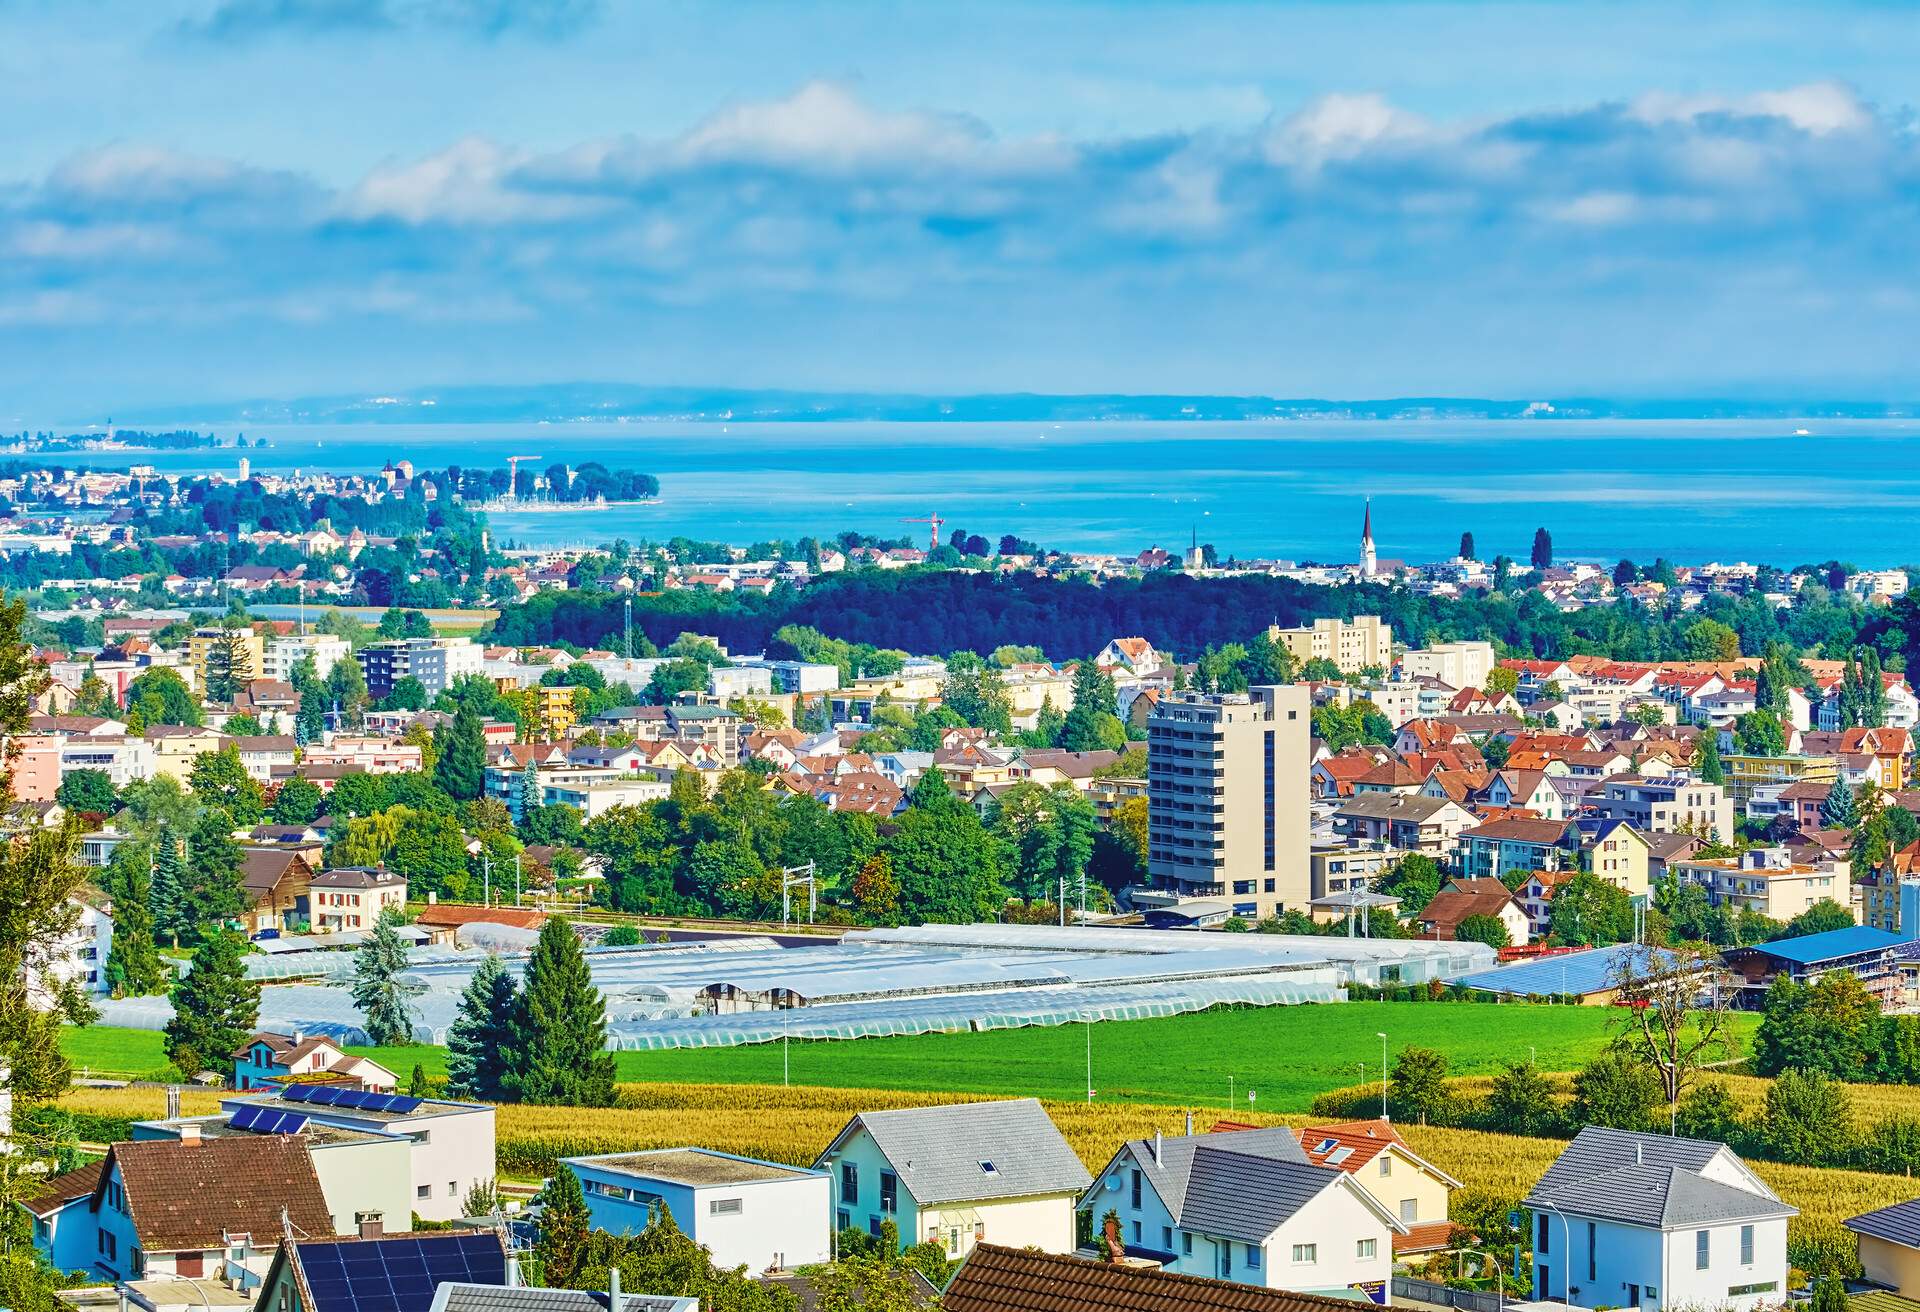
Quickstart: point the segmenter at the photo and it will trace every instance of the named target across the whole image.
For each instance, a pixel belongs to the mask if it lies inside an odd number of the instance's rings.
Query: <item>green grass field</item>
[[[1380,1030],[1387,1033],[1390,1052],[1411,1044],[1446,1052],[1454,1075],[1492,1074],[1503,1062],[1526,1059],[1532,1044],[1543,1070],[1577,1069],[1607,1042],[1611,1012],[1603,1009],[1541,1006],[1358,1002],[1211,1012],[1170,1018],[1076,1026],[790,1044],[787,1055],[792,1083],[834,1087],[1020,1094],[1062,1099],[1084,1097],[1088,1038],[1092,1041],[1093,1083],[1098,1100],[1227,1106],[1231,1079],[1235,1106],[1244,1109],[1249,1087],[1257,1093],[1257,1109],[1303,1112],[1320,1092],[1380,1078]],[[781,1083],[782,1044],[754,1046],[618,1053],[619,1078],[629,1082]],[[75,1064],[96,1074],[149,1075],[166,1067],[158,1033],[97,1028],[67,1031],[66,1051]],[[445,1050],[431,1047],[355,1049],[382,1061],[406,1080],[417,1062],[432,1076],[444,1073]]]

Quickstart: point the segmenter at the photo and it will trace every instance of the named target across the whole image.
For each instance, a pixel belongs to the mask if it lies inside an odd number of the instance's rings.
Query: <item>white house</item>
[[[938,1242],[950,1256],[962,1256],[980,1242],[1061,1253],[1075,1250],[1074,1205],[1089,1181],[1088,1172],[1035,1098],[867,1112],[850,1119],[813,1165],[833,1175],[836,1230],[855,1225],[877,1235],[884,1221],[893,1220],[903,1243]]]
[[[672,1148],[561,1159],[580,1179],[593,1228],[617,1234],[637,1234],[647,1227],[653,1206],[663,1204],[683,1233],[711,1251],[715,1265],[725,1269],[744,1265],[750,1273],[832,1261],[831,1182],[826,1173],[699,1148]]]
[[[1276,1127],[1128,1141],[1112,1158],[1082,1198],[1083,1229],[1100,1238],[1111,1214],[1127,1252],[1159,1261],[1167,1270],[1277,1289],[1345,1295],[1356,1288],[1385,1294],[1392,1275],[1393,1237],[1408,1233],[1408,1226],[1346,1171],[1312,1164],[1291,1129]]]
[[[1723,1143],[1587,1127],[1566,1148],[1522,1202],[1533,1213],[1536,1297],[1595,1307],[1748,1309],[1782,1304],[1787,1287],[1787,1222],[1798,1210],[1784,1202]]]
[[[114,930],[109,905],[96,892],[91,900],[77,897],[69,900],[79,913],[75,927],[52,952],[43,971],[28,965],[29,998],[37,1007],[50,1006],[58,982],[73,981],[84,993],[101,994],[108,992],[106,968]]]

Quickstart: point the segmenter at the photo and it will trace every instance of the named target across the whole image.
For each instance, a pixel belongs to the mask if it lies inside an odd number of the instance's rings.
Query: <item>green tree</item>
[[[213,639],[207,650],[205,666],[205,684],[207,696],[211,701],[228,704],[256,677],[249,641],[250,633],[240,622],[230,620],[222,625],[219,635]]]
[[[1817,1280],[1814,1284],[1812,1297],[1808,1305],[1811,1312],[1848,1312],[1850,1303],[1844,1278],[1834,1275],[1826,1275]]]
[[[1433,858],[1421,853],[1410,853],[1400,858],[1386,873],[1379,883],[1379,891],[1401,899],[1401,912],[1415,915],[1439,892],[1442,882],[1442,873]]]
[[[252,737],[264,735],[265,731],[258,718],[250,713],[230,715],[219,728],[222,733],[231,737]]]
[[[1659,1079],[1650,1068],[1620,1053],[1610,1052],[1596,1058],[1576,1074],[1574,1081],[1573,1115],[1577,1124],[1641,1131],[1651,1128],[1655,1108],[1664,1100]]]
[[[186,873],[179,844],[171,829],[163,824],[154,840],[152,873],[149,888],[149,902],[156,938],[163,938],[177,947],[182,937],[191,931],[185,900]]]
[[[1463,560],[1475,560],[1475,548],[1474,535],[1469,531],[1461,534],[1458,553],[1459,558]]]
[[[1758,1129],[1758,1139],[1769,1157],[1780,1162],[1805,1165],[1826,1165],[1845,1161],[1853,1148],[1852,1104],[1844,1085],[1817,1071],[1795,1068],[1782,1071],[1768,1088],[1764,1117]]]
[[[56,801],[69,811],[111,814],[118,806],[117,794],[106,771],[82,768],[70,771],[63,776],[56,792]]]
[[[233,820],[223,811],[213,807],[202,814],[187,837],[187,859],[179,881],[177,895],[177,927],[181,939],[194,940],[216,933],[223,923],[238,919],[249,906],[243,883],[241,851],[232,834]]]
[[[1535,530],[1530,560],[1533,569],[1540,570],[1551,568],[1553,560],[1553,552],[1551,536],[1544,526]]]
[[[205,937],[193,956],[189,971],[171,991],[174,1014],[165,1027],[165,1052],[182,1075],[190,1078],[206,1070],[224,1070],[232,1053],[244,1044],[257,1026],[260,986],[247,978],[245,968],[246,940],[232,931],[219,931]]]
[[[1857,818],[1853,791],[1844,778],[1837,776],[1820,808],[1820,816],[1822,827],[1832,829],[1851,829],[1856,822]]]
[[[900,916],[908,923],[971,923],[996,919],[1007,898],[1002,847],[971,808],[950,798],[941,804],[924,804],[916,787],[915,804],[898,818],[887,852],[898,888]],[[921,780],[938,777],[938,772],[930,770]]]
[[[1694,761],[1695,772],[1702,782],[1723,786],[1727,780],[1718,750],[1717,733],[1710,730],[1700,735]]]
[[[1004,736],[1012,732],[1011,700],[999,672],[975,659],[957,666],[950,660],[948,677],[943,693],[943,704],[968,724]]]
[[[1709,1062],[1736,1053],[1724,990],[1703,988],[1701,983],[1721,967],[1719,955],[1684,948],[1658,949],[1634,943],[1621,953],[1613,975],[1620,1003],[1614,1048],[1650,1069],[1660,1081],[1663,1098],[1670,1103],[1677,1103],[1698,1071]]]
[[[496,1102],[504,1096],[503,1079],[513,1042],[519,989],[496,955],[488,954],[478,966],[461,996],[458,1015],[448,1031],[447,1042],[448,1095]]]
[[[1779,717],[1768,711],[1757,710],[1740,717],[1736,722],[1735,735],[1735,748],[1741,755],[1776,756],[1784,754],[1786,749],[1786,732]]]
[[[123,842],[116,847],[104,875],[103,888],[112,901],[113,936],[105,971],[106,981],[114,997],[147,996],[166,992],[173,977],[158,952],[154,935],[154,916],[150,905],[152,880],[151,851],[144,842]]]
[[[1575,946],[1594,946],[1624,942],[1632,937],[1634,920],[1632,901],[1628,894],[1591,873],[1582,871],[1576,874],[1557,889],[1551,904],[1550,923],[1552,936],[1560,943]]]
[[[235,744],[229,742],[217,752],[203,753],[195,759],[189,773],[189,782],[195,796],[208,806],[222,809],[237,825],[251,825],[259,822],[265,813],[263,788],[248,773]]]
[[[378,918],[368,939],[355,951],[355,977],[351,995],[355,1005],[361,1010],[369,1040],[377,1046],[388,1046],[412,1041],[412,1021],[405,992],[398,979],[409,965],[407,945],[398,933],[396,916],[389,907]]]
[[[152,666],[129,682],[126,695],[126,707],[130,717],[137,716],[140,727],[162,724],[199,726],[203,718],[200,703],[177,672],[164,666]]]
[[[1785,937],[1797,937],[1851,927],[1856,923],[1851,912],[1830,898],[1824,898],[1794,917],[1787,925]]]
[[[1506,1064],[1493,1080],[1489,1100],[1489,1113],[1494,1128],[1505,1133],[1530,1136],[1550,1135],[1557,1128],[1560,1117],[1553,1086],[1530,1062]]]
[[[326,805],[326,796],[318,786],[302,776],[295,775],[283,782],[276,791],[269,813],[274,823],[285,825],[307,825],[319,817]]]
[[[1676,1133],[1683,1137],[1733,1144],[1741,1143],[1745,1130],[1738,1103],[1724,1082],[1714,1081],[1692,1088],[1681,1098],[1676,1108],[1673,1126]]]
[[[1879,1005],[1851,972],[1833,972],[1808,985],[1800,983],[1783,974],[1775,979],[1764,1000],[1762,1018],[1751,1045],[1754,1069],[1762,1075],[1779,1075],[1791,1071],[1814,1072],[1842,1080],[1861,1079],[1870,1054]]]
[[[415,676],[407,675],[393,682],[388,695],[382,702],[384,710],[420,711],[427,708],[430,698],[424,684]]]
[[[1076,664],[1072,685],[1073,704],[1065,715],[1059,744],[1063,749],[1073,751],[1091,751],[1113,746],[1111,728],[1102,721],[1102,716],[1117,722],[1117,695],[1113,681],[1089,658]],[[1123,729],[1121,745],[1125,745]]]
[[[589,1213],[580,1181],[570,1167],[560,1163],[541,1191],[542,1212],[536,1249],[545,1285],[551,1288],[569,1288],[577,1273],[590,1230]]]
[[[1497,949],[1509,946],[1510,940],[1507,927],[1498,917],[1487,914],[1477,914],[1466,917],[1457,925],[1454,935],[1456,941],[1481,943]]]
[[[1440,1120],[1450,1103],[1451,1096],[1446,1084],[1448,1060],[1445,1054],[1433,1049],[1407,1045],[1397,1056],[1392,1067],[1389,1088],[1389,1102],[1396,1118],[1403,1120],[1416,1119],[1423,1125],[1431,1118]]]
[[[606,1047],[605,999],[593,983],[579,942],[565,918],[554,916],[543,927],[530,957],[515,1014],[516,1053],[506,1077],[506,1092],[516,1100],[534,1103],[587,1106],[611,1106],[614,1098],[614,1062]]]
[[[479,797],[483,790],[486,762],[484,728],[478,715],[468,706],[463,705],[435,742],[438,759],[434,771],[435,782],[450,796],[457,800],[468,800]]]

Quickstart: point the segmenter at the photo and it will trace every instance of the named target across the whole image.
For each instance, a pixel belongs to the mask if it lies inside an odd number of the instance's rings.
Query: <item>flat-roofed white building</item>
[[[593,1227],[617,1234],[636,1234],[646,1227],[652,1206],[663,1203],[683,1233],[710,1250],[714,1265],[723,1269],[744,1265],[750,1273],[831,1261],[831,1182],[828,1173],[698,1148],[673,1148],[561,1159],[580,1179]]]

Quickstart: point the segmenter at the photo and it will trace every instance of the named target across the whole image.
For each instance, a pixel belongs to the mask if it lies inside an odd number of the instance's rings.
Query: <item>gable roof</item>
[[[1174,1220],[1178,1226],[1253,1243],[1261,1242],[1331,1186],[1346,1180],[1344,1174],[1336,1169],[1238,1152],[1203,1142],[1195,1146],[1184,1201]]]
[[[1308,1128],[1302,1131],[1302,1144],[1310,1161],[1354,1174],[1388,1148],[1393,1148],[1424,1170],[1452,1188],[1460,1188],[1460,1182],[1413,1152],[1389,1121],[1375,1118]],[[1333,1160],[1342,1148],[1349,1150],[1346,1155]]]
[[[1899,1203],[1850,1218],[1842,1223],[1845,1228],[1857,1234],[1869,1236],[1911,1248],[1920,1248],[1920,1198]]]
[[[111,1146],[94,1205],[98,1209],[107,1176],[116,1167],[124,1188],[127,1210],[142,1246],[150,1251],[222,1247],[228,1233],[250,1233],[258,1245],[274,1242],[281,1233],[282,1209],[293,1226],[312,1234],[331,1234],[334,1224],[304,1140],[295,1135],[246,1135],[206,1138],[194,1143],[171,1140],[120,1142]]]
[[[454,1282],[504,1286],[507,1279],[507,1254],[498,1231],[484,1230],[405,1232],[367,1236],[329,1236],[294,1240],[274,1264],[291,1263],[306,1312],[431,1312],[440,1284]]]
[[[1529,1208],[1553,1208],[1642,1227],[1673,1228],[1738,1220],[1798,1215],[1724,1145],[1717,1142],[1591,1127],[1584,1128],[1548,1169],[1522,1203]],[[1704,1176],[1705,1169],[1724,1155],[1751,1187],[1738,1187]]]
[[[35,1215],[43,1217],[74,1200],[91,1196],[98,1186],[106,1161],[102,1159],[45,1179],[35,1189],[20,1200],[22,1205]]]
[[[1082,1312],[1090,1307],[1116,1312],[1354,1312],[1355,1305],[1347,1300],[1074,1257],[982,1244],[976,1245],[953,1277],[941,1301],[942,1312]]]
[[[1177,1218],[1184,1208],[1196,1151],[1203,1143],[1233,1151],[1237,1155],[1305,1165],[1309,1161],[1293,1131],[1285,1126],[1268,1127],[1246,1127],[1230,1130],[1218,1129],[1211,1134],[1164,1137],[1157,1141],[1144,1139],[1129,1140],[1102,1171],[1102,1175],[1122,1156],[1129,1156],[1171,1214]]]
[[[813,1165],[820,1166],[857,1129],[864,1128],[893,1167],[901,1184],[920,1205],[1081,1191],[1092,1178],[1036,1098],[1003,1101],[953,1104],[862,1113],[852,1118]]]

